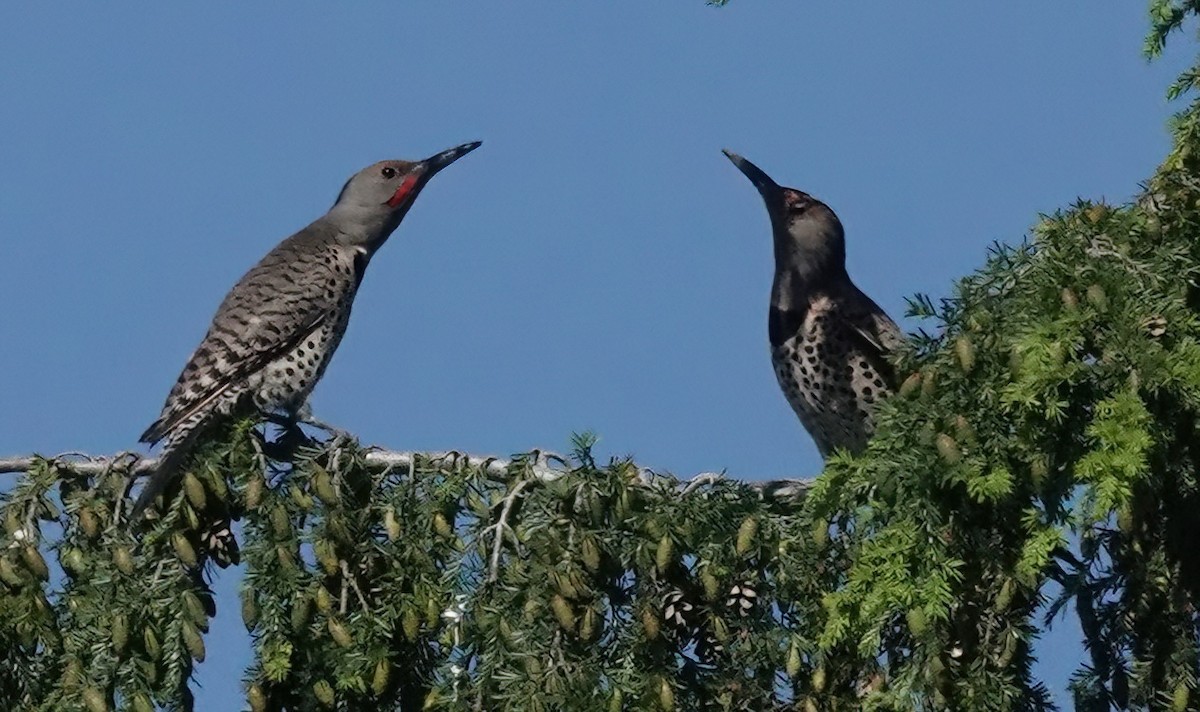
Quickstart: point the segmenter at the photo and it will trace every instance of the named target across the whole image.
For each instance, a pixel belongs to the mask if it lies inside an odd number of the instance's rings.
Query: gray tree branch
[[[482,469],[489,475],[499,477],[510,476],[511,460],[452,451],[438,452],[400,451],[370,448],[363,456],[368,467],[380,471],[412,467],[418,459],[448,461]],[[47,459],[57,467],[84,475],[98,475],[118,468],[137,476],[146,474],[157,465],[157,459],[132,452],[124,452],[109,456],[96,456],[70,451]],[[760,493],[765,499],[801,499],[813,485],[813,479],[743,480],[745,486]],[[727,479],[723,473],[704,472],[688,480],[679,480],[647,468],[638,468],[643,484],[673,482],[683,496]],[[565,459],[552,453],[535,451],[535,460],[529,468],[530,479],[549,482],[566,475]],[[28,472],[39,457],[29,456],[0,457],[0,474]]]

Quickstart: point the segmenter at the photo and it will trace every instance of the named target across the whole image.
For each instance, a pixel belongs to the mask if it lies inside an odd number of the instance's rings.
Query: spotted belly
[[[343,310],[337,318],[326,320],[288,352],[267,364],[261,371],[250,378],[248,385],[256,407],[264,411],[282,410],[293,414],[302,407],[325,371],[344,334],[349,315],[349,310]]]
[[[826,325],[820,316],[791,338],[772,349],[772,364],[781,389],[804,427],[812,437],[822,457],[827,457],[840,448],[857,454],[863,450],[873,431],[873,413],[876,402],[884,393],[885,384],[867,360],[857,353],[848,339]]]

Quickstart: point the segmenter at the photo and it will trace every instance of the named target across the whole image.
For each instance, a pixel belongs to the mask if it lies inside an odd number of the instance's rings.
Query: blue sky
[[[725,146],[744,154],[782,182],[811,192],[832,205],[846,224],[850,272],[898,320],[911,293],[947,294],[953,280],[980,265],[990,241],[1018,241],[1036,218],[1081,196],[1127,200],[1168,150],[1166,87],[1192,50],[1181,37],[1166,60],[1149,66],[1141,57],[1144,3],[1016,2],[986,5],[953,2],[859,3],[739,0],[720,10],[698,0],[559,2],[387,3],[122,7],[78,2],[0,6],[0,263],[6,269],[0,309],[0,453],[133,449],[227,289],[272,245],[325,211],[350,173],[382,158],[418,158],[471,139],[485,145],[437,177],[369,269],[348,334],[313,400],[317,415],[382,446],[505,454],[537,447],[566,449],[570,432],[593,429],[603,450],[684,475],[716,468],[753,478],[807,475],[819,470],[819,455],[778,392],[768,360],[765,311],[772,264],[767,218],[756,192],[718,151]],[[217,586],[225,596],[200,673],[199,709],[235,709],[249,652],[227,573]],[[1045,679],[1059,691],[1080,653],[1072,631],[1063,627],[1042,645]]]

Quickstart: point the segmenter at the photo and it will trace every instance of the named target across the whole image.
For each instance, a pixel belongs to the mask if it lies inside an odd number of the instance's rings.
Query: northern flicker
[[[856,454],[863,450],[873,431],[873,413],[878,400],[896,388],[895,376],[885,354],[899,345],[904,337],[890,317],[852,282],[847,272],[843,225],[828,205],[802,191],[780,186],[750,161],[729,151],[723,152],[757,188],[767,207],[773,233],[775,268],[768,315],[768,327],[772,364],[782,391],[824,459],[840,448]]]
[[[189,360],[167,398],[160,417],[141,435],[141,441],[152,444],[165,439],[158,463],[132,510],[134,520],[177,474],[180,464],[207,426],[247,401],[266,414],[281,414],[288,419],[307,418],[307,398],[322,375],[346,330],[354,298],[370,259],[396,229],[425,185],[436,173],[479,146],[477,141],[452,148],[420,161],[388,160],[373,164],[348,179],[328,213],[280,243],[247,272],[224,298],[206,335]]]

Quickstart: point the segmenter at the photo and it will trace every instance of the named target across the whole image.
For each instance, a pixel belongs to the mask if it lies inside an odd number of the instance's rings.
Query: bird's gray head
[[[341,239],[372,249],[376,248],[396,229],[422,189],[436,173],[479,146],[482,142],[472,142],[452,148],[420,161],[391,160],[381,161],[361,170],[346,182],[327,216],[338,228]]]
[[[777,270],[794,270],[808,281],[837,277],[845,273],[845,253],[844,230],[836,214],[824,203],[802,191],[780,186],[758,167],[739,155],[726,150],[725,154],[734,164],[756,187],[764,200],[770,217],[774,239]]]

